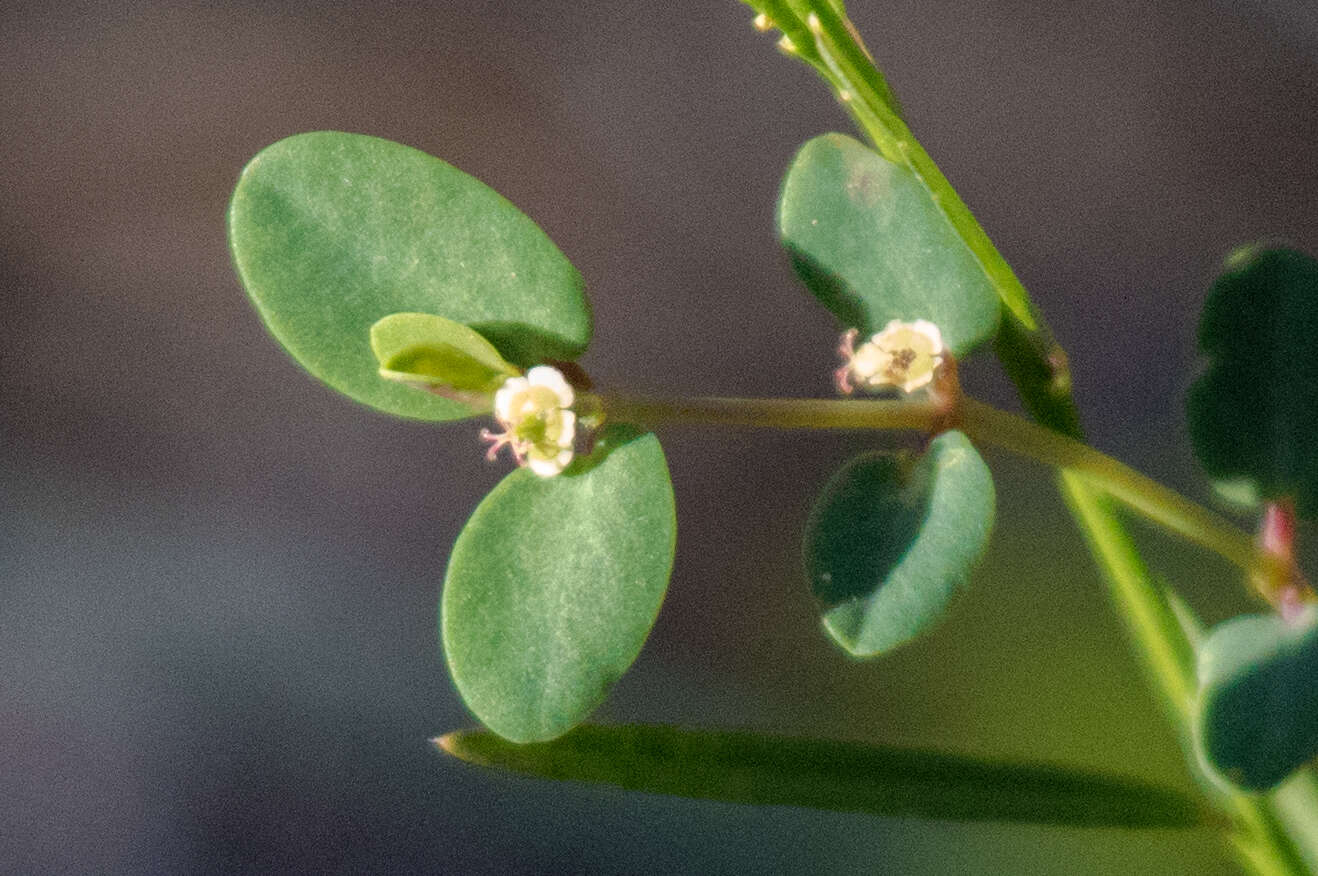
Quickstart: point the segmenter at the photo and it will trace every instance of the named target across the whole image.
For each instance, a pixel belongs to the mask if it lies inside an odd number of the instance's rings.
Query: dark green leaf
[[[448,164],[409,147],[376,138],[337,132],[317,132],[292,136],[261,151],[244,170],[229,208],[229,241],[239,276],[269,330],[307,371],[356,400],[393,414],[435,421],[470,416],[470,407],[379,378],[367,335],[375,321],[397,312],[431,313],[470,326],[492,342],[509,361],[525,366],[547,359],[572,359],[586,347],[592,325],[579,274],[537,225],[494,191]]]
[[[524,468],[511,473],[480,503],[454,545],[444,586],[440,625],[449,668],[463,699],[480,720],[501,736],[519,742],[553,739],[583,720],[636,658],[659,609],[670,575],[676,532],[673,492],[664,458],[656,437],[615,429],[605,434],[591,457],[578,460],[562,475],[543,479]]]
[[[1271,789],[1304,764],[1318,756],[1318,609],[1310,608],[1291,622],[1272,614],[1239,617],[1215,627],[1199,649],[1199,692],[1196,740],[1202,764],[1225,784],[1251,791]]]
[[[807,142],[797,154],[784,179],[778,207],[779,233],[800,278],[845,327],[856,327],[866,336],[882,329],[891,319],[926,319],[938,325],[948,348],[959,358],[993,335],[999,320],[999,297],[978,261],[949,224],[927,190],[907,167],[892,163],[855,140],[840,134],[826,134]]]
[[[1191,388],[1188,398],[1188,421],[1195,452],[1201,464],[1227,494],[1248,502],[1293,498],[1300,516],[1318,516],[1318,342],[1318,261],[1295,250],[1252,247],[1234,253],[1206,300],[1199,330],[1199,345],[1208,358],[1207,368]]]
[[[1170,792],[1135,782],[1043,765],[999,763],[963,756],[837,741],[792,738],[746,732],[686,730],[660,726],[580,727],[555,742],[516,746],[485,732],[455,732],[436,740],[444,751],[464,760],[539,777],[614,785],[628,790],[754,805],[784,805],[886,816],[972,821],[1007,821],[1079,826],[1182,827],[1200,824],[1200,814],[1190,801]]]
[[[835,641],[855,656],[873,656],[907,642],[938,621],[986,546],[994,517],[995,494],[989,470],[967,437],[959,431],[949,431],[938,436],[923,455],[871,453],[852,459],[825,485],[808,522],[804,542],[805,570],[812,590],[825,606],[824,626]]]
[[[425,389],[470,406],[475,413],[490,410],[493,394],[506,379],[521,373],[504,360],[496,349],[485,339],[467,326],[430,314],[400,313],[388,316],[373,325],[370,332],[371,348],[379,363],[381,377]]]

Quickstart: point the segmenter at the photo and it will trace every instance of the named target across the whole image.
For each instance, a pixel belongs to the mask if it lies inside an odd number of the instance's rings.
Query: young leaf
[[[375,323],[370,330],[370,345],[380,365],[380,376],[420,388],[468,405],[476,413],[490,411],[492,395],[505,380],[520,373],[515,367],[506,362],[495,348],[481,335],[464,325],[431,314],[401,313],[391,315]]]
[[[892,163],[854,139],[838,134],[827,134],[808,141],[796,155],[783,181],[778,207],[778,232],[802,281],[845,327],[856,327],[866,336],[882,329],[890,320],[927,320],[937,324],[949,349],[959,358],[993,335],[999,320],[999,296],[972,253],[950,225],[925,188],[907,167]]]
[[[974,821],[1007,821],[1093,827],[1189,827],[1202,820],[1193,804],[1177,794],[1139,783],[1043,765],[1000,763],[956,755],[838,741],[783,737],[749,732],[692,730],[660,726],[580,727],[554,742],[516,746],[483,731],[455,732],[435,740],[443,751],[466,761],[545,778],[607,784],[635,791],[755,805],[784,805],[885,816]]]
[[[1318,608],[1310,607],[1296,620],[1288,622],[1273,614],[1237,617],[1214,628],[1199,649],[1198,666],[1200,689],[1194,728],[1197,751],[1207,772],[1225,785],[1258,792],[1274,787],[1302,765],[1318,756]]]
[[[827,483],[809,517],[804,540],[805,571],[813,592],[825,607],[823,623],[832,638],[854,656],[873,656],[906,643],[939,620],[987,544],[994,516],[995,493],[989,470],[967,437],[959,431],[948,431],[936,437],[923,455],[872,453],[853,458]]]
[[[449,564],[441,604],[441,635],[452,676],[467,706],[493,731],[514,742],[544,741],[562,734],[585,718],[635,659],[657,615],[670,575],[676,532],[673,492],[663,454],[656,437],[615,428],[601,437],[594,452],[554,478],[541,478],[524,468],[511,473],[480,503],[456,541]]]
[[[260,152],[243,171],[229,207],[229,242],[238,274],[268,329],[306,370],[354,399],[395,415],[440,421],[471,415],[469,406],[380,379],[367,332],[381,317],[400,312],[431,313],[468,326],[490,340],[506,359],[520,365],[578,356],[589,341],[592,323],[580,275],[537,225],[489,187],[442,161],[400,144],[346,132],[314,132],[283,139]]]
[[[1188,424],[1196,456],[1205,469],[1231,496],[1256,502],[1292,498],[1301,517],[1318,516],[1318,322],[1318,261],[1293,249],[1252,247],[1235,252],[1209,293],[1200,321],[1199,344],[1209,363],[1191,388],[1188,397]]]

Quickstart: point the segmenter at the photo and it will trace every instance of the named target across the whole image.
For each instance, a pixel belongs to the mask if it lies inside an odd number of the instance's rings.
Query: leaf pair
[[[347,133],[319,132],[292,136],[261,151],[244,170],[229,207],[229,242],[240,278],[270,332],[308,372],[359,402],[397,416],[436,421],[460,419],[488,410],[490,394],[519,367],[579,356],[591,337],[591,318],[580,275],[538,226],[490,188],[438,159],[397,143]],[[674,502],[666,463],[655,436],[616,426],[601,435],[593,452],[557,477],[542,480],[523,468],[513,472],[479,504],[455,545],[444,584],[440,617],[446,658],[464,700],[486,725],[513,741],[549,740],[583,720],[636,657],[657,614],[667,585],[675,541]]]
[[[806,143],[794,159],[783,181],[778,209],[779,234],[803,283],[842,323],[868,337],[893,320],[934,322],[951,354],[961,358],[993,335],[1001,315],[998,297],[980,265],[914,172],[842,134],[825,134]],[[937,437],[923,455],[867,453],[848,462],[825,487],[810,516],[804,543],[806,574],[811,588],[824,607],[824,627],[831,637],[853,656],[881,654],[913,638],[940,619],[986,545],[994,514],[994,491],[989,471],[966,436],[953,430]]]

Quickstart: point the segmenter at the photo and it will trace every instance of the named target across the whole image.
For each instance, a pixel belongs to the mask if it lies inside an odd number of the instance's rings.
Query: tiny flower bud
[[[531,368],[524,377],[513,377],[506,380],[494,395],[494,416],[505,431],[498,433],[483,429],[481,438],[492,443],[486,457],[493,460],[501,447],[508,445],[518,464],[529,468],[540,477],[550,477],[561,473],[573,459],[576,430],[576,414],[570,409],[575,400],[574,392],[559,370],[550,366],[542,365]]]
[[[843,335],[839,348],[844,364],[834,372],[835,383],[839,391],[848,394],[858,388],[874,390],[892,386],[908,393],[929,385],[943,361],[945,351],[938,326],[926,320],[907,322],[892,320],[881,331],[859,346],[854,345],[859,332],[853,328]]]

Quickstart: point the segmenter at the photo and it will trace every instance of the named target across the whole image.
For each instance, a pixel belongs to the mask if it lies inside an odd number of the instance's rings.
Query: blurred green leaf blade
[[[513,745],[485,731],[460,731],[435,740],[444,751],[466,761],[538,777],[611,785],[634,791],[753,805],[781,805],[884,816],[970,821],[1017,822],[1093,827],[1189,827],[1200,823],[1201,814],[1190,801],[1172,792],[1144,784],[1050,766],[994,762],[961,755],[739,731],[692,730],[663,726],[583,726],[550,743]]]
[[[1245,502],[1293,499],[1299,515],[1310,518],[1318,514],[1318,260],[1292,249],[1252,246],[1233,253],[1205,302],[1199,329],[1199,346],[1208,359],[1207,368],[1191,387],[1187,400],[1189,429],[1196,456],[1208,474],[1218,482],[1219,492]]]
[[[882,329],[890,320],[928,320],[938,325],[949,349],[959,358],[995,334],[1000,314],[999,297],[976,258],[948,222],[928,191],[909,168],[889,161],[855,139],[834,132],[809,140],[794,157],[782,184],[777,214],[779,235],[802,282],[847,327],[856,327],[865,337]]]
[[[519,365],[577,357],[590,340],[591,318],[579,273],[532,220],[483,183],[438,159],[404,145],[372,137],[338,132],[311,132],[283,139],[256,155],[242,173],[228,209],[229,242],[237,272],[269,331],[305,369],[332,387],[365,404],[396,415],[432,421],[470,416],[469,406],[380,379],[367,336],[372,325],[387,315],[400,312],[431,313],[472,327],[495,345],[504,357]]]
[[[1194,736],[1201,763],[1224,786],[1255,792],[1271,789],[1318,755],[1318,608],[1311,607],[1291,622],[1273,614],[1240,616],[1215,627],[1198,649],[1200,687]]]
[[[603,434],[590,458],[578,459],[562,475],[541,479],[525,468],[512,472],[480,504],[455,542],[441,600],[441,635],[451,674],[467,706],[490,729],[515,743],[553,739],[582,721],[604,698],[609,688],[635,660],[659,611],[671,570],[676,534],[674,499],[665,459],[656,436],[616,426]]]
[[[866,453],[843,465],[822,491],[808,520],[804,541],[805,570],[811,589],[824,607],[824,626],[833,639],[854,656],[875,656],[911,640],[940,620],[954,596],[966,584],[972,568],[987,545],[995,514],[995,492],[989,470],[968,438],[959,431],[946,431],[932,441],[927,451],[918,457],[905,453]]]

